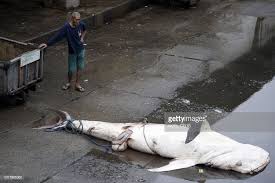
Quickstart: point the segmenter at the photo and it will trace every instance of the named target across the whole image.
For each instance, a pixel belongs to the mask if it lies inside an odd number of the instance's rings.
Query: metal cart
[[[44,50],[42,49],[38,49],[32,44],[9,39],[8,38],[0,37],[0,102],[5,98],[9,98],[14,100],[18,100],[18,98],[23,102],[24,102],[29,89],[34,90],[36,89],[36,83],[42,80],[43,76],[43,72]]]

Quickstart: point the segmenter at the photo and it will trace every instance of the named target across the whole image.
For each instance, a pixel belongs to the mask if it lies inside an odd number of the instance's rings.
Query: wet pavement
[[[82,136],[59,132],[48,133],[31,129],[33,125],[51,117],[46,109],[48,107],[62,109],[71,113],[75,118],[119,122],[137,122],[146,117],[152,122],[163,123],[163,112],[196,111],[209,111],[214,114],[211,123],[219,124],[218,120],[225,117],[254,93],[261,89],[274,75],[274,42],[272,38],[275,33],[274,13],[270,7],[275,7],[275,3],[267,1],[220,1],[208,0],[201,2],[197,8],[187,10],[180,8],[151,5],[140,9],[97,30],[89,30],[87,37],[87,66],[83,78],[83,85],[87,91],[83,93],[78,93],[74,90],[64,91],[60,89],[65,80],[67,49],[63,43],[47,49],[44,78],[35,92],[30,92],[30,97],[26,104],[14,107],[1,105],[0,110],[0,163],[0,173],[6,175],[24,175],[24,182],[169,182],[234,182],[238,181],[247,182],[272,182],[272,163],[262,172],[256,176],[244,175],[235,172],[218,170],[203,166],[198,166],[186,169],[161,174],[148,172],[146,168],[157,167],[164,164],[169,160],[155,156],[151,156],[129,150],[123,153],[107,153],[105,148],[94,145],[90,139]],[[241,133],[233,134],[232,138],[263,147],[271,153],[271,158],[274,159],[274,155],[272,138],[275,134],[270,130],[266,132]],[[14,35],[27,37],[29,32],[20,34],[15,31]],[[262,15],[256,10],[260,7],[266,10]],[[105,145],[109,143],[102,141],[96,141]]]
[[[184,111],[186,112],[191,111],[198,112],[207,111],[215,113],[217,116],[224,117],[224,115],[219,115],[219,111],[227,114],[240,104],[247,100],[255,92],[262,88],[262,86],[273,78],[275,69],[274,53],[274,40],[272,39],[263,47],[254,49],[230,63],[224,67],[213,72],[208,78],[201,81],[191,83],[186,86],[177,89],[177,97],[165,102],[153,113],[148,116],[149,119],[156,122],[164,120],[163,111],[169,112]],[[213,123],[220,118],[215,118],[215,120],[209,123]]]

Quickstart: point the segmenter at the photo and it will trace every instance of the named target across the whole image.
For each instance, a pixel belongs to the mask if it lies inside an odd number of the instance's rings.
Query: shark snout
[[[237,160],[234,166],[233,165],[233,170],[235,170],[244,173],[248,173],[253,174],[261,171],[262,170],[269,164],[270,160],[269,153],[263,149],[259,147],[247,144],[246,144],[238,150],[235,154],[236,160]]]
[[[266,161],[264,162],[256,168],[253,170],[252,169],[252,173],[256,173],[259,172],[265,168],[270,162],[270,158],[269,155],[266,159]]]

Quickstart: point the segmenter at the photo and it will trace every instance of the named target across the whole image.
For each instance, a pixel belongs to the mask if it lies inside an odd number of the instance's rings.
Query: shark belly
[[[171,132],[166,130],[164,125],[162,124],[149,124],[147,125],[133,128],[133,134],[131,135],[131,139],[129,139],[128,144],[131,148],[139,151],[151,154],[157,154],[163,157],[170,158],[175,158],[189,154],[191,148],[193,147],[188,144],[184,144],[187,136],[187,131]]]

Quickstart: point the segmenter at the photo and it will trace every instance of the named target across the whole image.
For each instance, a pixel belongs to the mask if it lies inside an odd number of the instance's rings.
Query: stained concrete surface
[[[130,162],[129,151],[125,155],[126,159],[121,158],[121,154],[105,155],[103,150],[95,151],[102,148],[95,146],[86,138],[61,132],[48,133],[31,129],[32,124],[47,114],[46,108],[51,107],[66,110],[76,118],[111,121],[116,122],[135,122],[140,121],[147,116],[151,122],[163,122],[161,117],[165,111],[181,111],[185,110],[199,111],[219,109],[226,115],[235,107],[240,104],[272,78],[274,72],[266,66],[273,66],[272,53],[272,43],[269,42],[273,36],[273,17],[269,16],[263,19],[253,15],[257,6],[262,6],[261,2],[214,1],[208,0],[200,3],[198,8],[188,10],[158,6],[149,6],[136,11],[97,30],[89,30],[87,37],[87,66],[83,78],[83,85],[87,91],[83,93],[78,93],[72,90],[64,91],[60,89],[66,77],[66,66],[67,48],[63,42],[47,50],[46,57],[44,81],[40,83],[36,92],[31,92],[28,102],[24,105],[16,107],[1,106],[1,151],[2,156],[0,170],[6,174],[15,175],[23,175],[26,182],[73,182],[77,180],[84,182],[90,181],[97,182],[158,182],[162,180],[169,182],[181,182],[185,180],[198,181],[231,181],[240,179],[249,182],[252,176],[245,176],[231,172],[214,170],[203,167],[196,167],[168,174],[158,174],[147,172],[144,168],[158,165],[151,156],[147,157],[142,156],[141,161],[137,158]],[[250,6],[255,3],[254,9],[244,9],[246,2]],[[270,27],[262,33],[258,32],[261,26]],[[191,100],[191,105],[187,105],[183,99]],[[167,160],[160,159],[156,161],[164,164]],[[232,84],[227,87],[225,80]],[[256,60],[264,60],[264,65]],[[269,170],[265,175],[271,177]],[[244,96],[239,96],[240,92],[244,92]],[[269,2],[268,7],[275,3]],[[233,92],[232,86],[238,92]],[[201,169],[206,173],[201,175]],[[271,180],[262,177],[267,182]],[[257,144],[262,142],[252,141]],[[257,175],[261,179],[262,174]],[[236,101],[231,99],[237,97]]]

